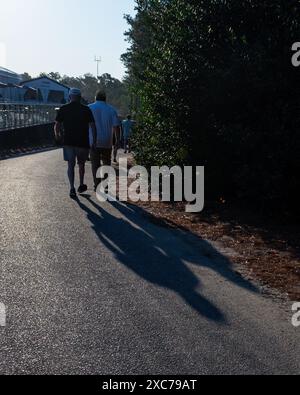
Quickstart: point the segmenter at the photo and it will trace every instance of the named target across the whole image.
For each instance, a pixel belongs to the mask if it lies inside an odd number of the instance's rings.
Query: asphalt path
[[[1,186],[0,201],[0,302],[6,306],[6,326],[0,329],[0,374],[268,374],[300,374],[300,329],[291,325],[292,312],[285,305],[264,295],[253,285],[236,274],[228,260],[207,242],[185,233],[155,224],[146,216],[142,209],[118,203],[99,203],[93,193],[89,165],[88,174],[89,192],[75,201],[70,200],[62,152],[57,150],[0,161]]]

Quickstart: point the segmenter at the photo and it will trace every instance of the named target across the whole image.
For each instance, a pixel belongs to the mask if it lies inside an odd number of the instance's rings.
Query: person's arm
[[[96,126],[95,119],[93,115],[93,113],[90,107],[87,107],[87,118],[89,125],[89,127],[92,133],[92,147],[90,148],[95,149],[97,146],[97,131]]]
[[[60,140],[60,139],[62,135],[62,123],[57,121],[55,122],[54,131],[56,140]]]
[[[97,131],[95,122],[93,122],[89,124],[90,128],[92,132],[93,140],[92,148],[96,148],[97,144]]]
[[[55,137],[57,141],[60,141],[61,138],[63,133],[63,129],[64,113],[63,108],[62,108],[57,112],[57,116],[56,116],[54,129]]]

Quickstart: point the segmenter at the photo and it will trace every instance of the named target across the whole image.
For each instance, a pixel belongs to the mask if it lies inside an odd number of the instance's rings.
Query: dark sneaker
[[[72,199],[76,199],[77,196],[76,191],[75,189],[71,189],[70,194],[70,198]]]
[[[78,189],[78,193],[81,194],[87,191],[88,189],[87,185],[81,185]]]

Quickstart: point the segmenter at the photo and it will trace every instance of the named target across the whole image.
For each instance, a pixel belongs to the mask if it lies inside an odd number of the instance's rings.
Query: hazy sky
[[[102,57],[100,73],[107,72],[120,79],[124,73],[124,68],[120,60],[120,55],[125,51],[128,44],[124,40],[123,32],[128,29],[123,14],[134,14],[134,0],[0,0],[0,66],[6,67],[19,73],[27,72],[32,75],[36,75],[43,71],[47,72],[54,71],[73,76],[82,75],[89,72],[96,75],[96,64],[94,60],[95,55]]]

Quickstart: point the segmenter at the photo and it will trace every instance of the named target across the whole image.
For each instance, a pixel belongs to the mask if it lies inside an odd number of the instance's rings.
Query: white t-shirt
[[[102,101],[97,101],[89,106],[92,112],[94,117],[97,130],[97,148],[105,148],[110,149],[113,145],[113,128],[119,126],[120,126],[120,121],[117,112],[113,107]],[[91,147],[93,142],[92,130],[90,128],[90,141]]]

